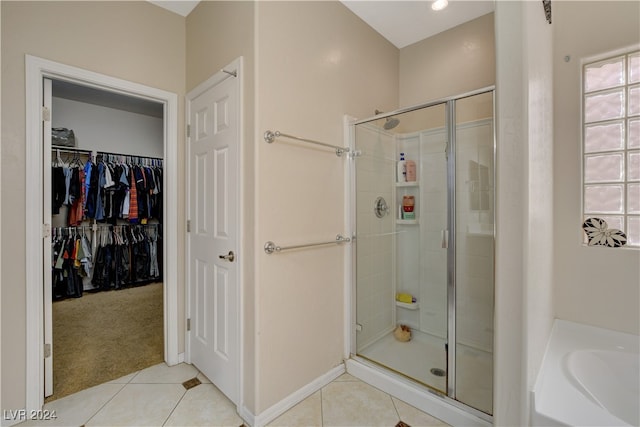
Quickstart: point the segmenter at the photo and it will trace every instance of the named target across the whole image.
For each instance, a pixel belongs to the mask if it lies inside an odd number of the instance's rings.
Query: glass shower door
[[[446,103],[441,103],[388,118],[355,125],[355,148],[360,154],[355,158],[356,251],[356,352],[359,356],[444,393],[447,389],[447,356],[445,344],[447,339],[447,222],[448,218],[447,195],[447,150]],[[405,173],[398,169],[402,154],[405,161]]]
[[[455,289],[455,395],[456,399],[485,413],[492,414],[494,278],[494,160],[493,91],[457,100],[455,106]]]

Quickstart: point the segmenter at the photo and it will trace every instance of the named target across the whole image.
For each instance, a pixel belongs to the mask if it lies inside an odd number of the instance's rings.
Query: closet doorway
[[[177,201],[176,169],[177,147],[177,96],[171,93],[38,58],[27,56],[27,167],[35,176],[27,175],[27,252],[36,255],[29,258],[27,268],[27,389],[27,409],[40,409],[46,395],[52,394],[53,362],[57,353],[53,338],[54,322],[52,300],[56,297],[80,307],[91,299],[108,297],[118,309],[135,302],[135,298],[155,301],[151,317],[160,324],[155,327],[160,335],[152,345],[154,357],[171,365],[178,363],[177,334],[178,330],[177,289]],[[54,183],[52,162],[86,165],[83,156],[102,163],[111,173],[111,181],[119,175],[124,186],[125,176],[143,184],[144,199],[130,197],[130,203],[141,202],[139,218],[120,218],[124,210],[113,193],[92,200],[104,203],[105,216],[87,215],[87,207],[80,209],[74,224],[69,223],[70,213],[64,213],[64,221],[50,214],[56,208],[55,193],[49,185]],[[99,146],[99,135],[73,131],[77,144],[67,141],[69,147],[55,147],[50,139],[52,127],[68,127],[56,120],[56,111],[68,113],[69,103],[85,101],[86,105],[77,114],[83,115],[95,107],[112,109],[115,114],[131,114],[133,109],[145,106],[156,110],[154,118],[147,110],[148,122],[156,122],[155,139],[158,146],[142,148],[133,141],[142,139],[141,135],[133,135],[127,140],[117,135],[124,130],[115,118],[99,114],[92,120],[107,126],[106,139],[110,144]],[[70,324],[97,323],[97,330],[107,331],[114,346],[111,351],[120,352],[122,343],[133,338],[135,332],[117,323],[124,318],[122,311],[105,320],[97,320],[98,308],[103,308],[109,301],[99,301],[89,310],[93,319],[72,318]],[[55,269],[58,258],[69,265],[68,258],[72,258],[76,268],[88,276],[79,275],[70,280],[71,270],[56,277]],[[106,370],[116,377],[122,372],[101,364],[103,357],[93,357],[94,370]],[[93,255],[93,269],[87,267],[81,258],[71,255],[75,251]],[[76,243],[61,249],[52,244],[56,239],[72,240]],[[102,97],[98,102],[72,98],[92,95]],[[104,341],[90,349],[92,353],[109,345]],[[52,105],[52,96],[65,91],[65,95]],[[52,142],[64,142],[71,135],[62,131],[62,138]],[[40,236],[34,235],[30,228],[43,231]],[[68,185],[61,197],[69,198]],[[127,168],[137,172],[133,175],[124,173]],[[126,297],[127,291],[132,291],[138,295]],[[145,322],[144,317],[138,317],[135,323]]]
[[[45,338],[51,334],[52,355],[45,359],[45,398],[54,400],[163,362],[163,291],[162,287],[163,253],[163,128],[163,104],[59,80],[44,79],[44,103],[48,116],[44,128],[44,146],[51,145],[51,170],[45,169],[45,223],[51,223],[50,256],[45,256],[45,265],[51,259],[51,274],[45,276],[45,301],[52,300],[52,321],[45,331]]]

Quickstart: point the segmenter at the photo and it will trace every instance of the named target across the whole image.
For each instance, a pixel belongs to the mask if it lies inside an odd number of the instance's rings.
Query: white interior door
[[[189,214],[190,228],[188,240],[189,304],[190,331],[188,332],[190,361],[201,371],[231,400],[237,404],[239,396],[239,317],[238,240],[239,122],[239,86],[237,77],[228,77],[222,81],[188,98],[188,110],[190,127],[189,148]]]
[[[43,271],[44,325],[44,384],[45,398],[53,394],[53,342],[52,299],[51,246],[52,242],[51,235],[51,174],[51,132],[52,92],[52,80],[45,78],[43,84],[43,189],[43,214],[45,230],[43,241],[43,252],[44,266]]]

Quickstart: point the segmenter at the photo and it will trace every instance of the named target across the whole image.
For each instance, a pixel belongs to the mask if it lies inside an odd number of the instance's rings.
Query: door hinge
[[[356,331],[362,331],[363,328],[361,324],[356,323],[355,327]]]
[[[189,220],[187,220],[187,222],[186,226],[187,232],[190,232],[191,230],[191,221]]]
[[[51,235],[51,224],[44,223],[42,227],[42,238],[45,239],[50,237]]]
[[[191,320],[192,319],[188,318],[186,323],[187,327],[187,331],[190,331],[191,329]]]
[[[47,343],[44,347],[44,357],[47,358],[51,357],[51,344]]]
[[[42,108],[42,120],[46,122],[49,122],[51,119],[51,112],[49,108],[44,106]]]
[[[191,136],[191,127],[189,123],[187,126],[187,137],[190,138]]]

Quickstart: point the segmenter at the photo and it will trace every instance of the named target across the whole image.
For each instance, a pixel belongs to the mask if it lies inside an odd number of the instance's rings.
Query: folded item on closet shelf
[[[52,144],[71,147],[75,147],[76,143],[74,131],[70,129],[64,128],[52,128]]]

